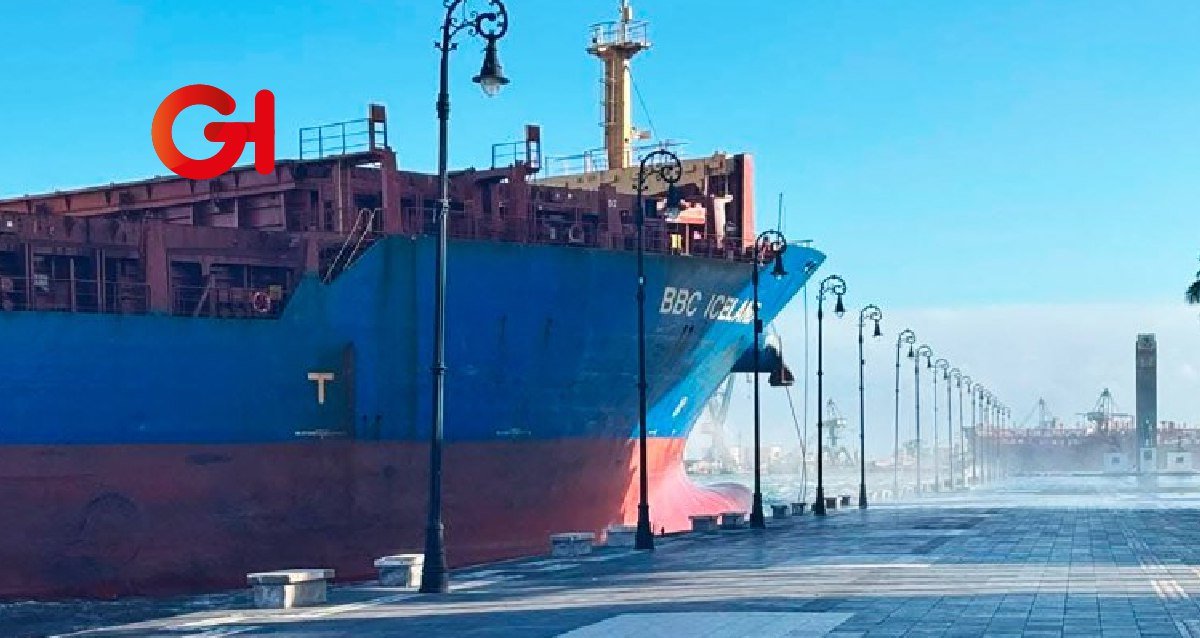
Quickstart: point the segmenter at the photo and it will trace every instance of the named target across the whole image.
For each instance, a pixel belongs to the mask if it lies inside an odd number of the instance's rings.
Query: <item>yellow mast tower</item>
[[[606,151],[609,170],[627,168],[633,163],[632,143],[636,133],[632,123],[630,95],[631,88],[630,61],[638,53],[650,47],[647,37],[647,22],[633,20],[633,12],[628,0],[622,0],[620,8],[620,21],[595,24],[591,28],[591,43],[587,50],[591,54],[601,59],[604,65],[604,93],[603,110],[604,146]]]

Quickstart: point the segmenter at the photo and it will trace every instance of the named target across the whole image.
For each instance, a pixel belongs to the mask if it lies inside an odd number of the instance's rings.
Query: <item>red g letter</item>
[[[213,86],[197,84],[178,89],[167,97],[158,108],[152,122],[152,143],[160,159],[169,170],[183,177],[196,180],[211,179],[231,169],[244,150],[246,142],[255,143],[255,168],[260,173],[266,174],[274,171],[274,95],[268,90],[259,91],[255,99],[255,122],[213,122],[205,126],[204,135],[208,141],[223,143],[221,150],[212,157],[202,160],[186,157],[175,145],[172,135],[172,127],[179,114],[188,107],[195,105],[209,106],[222,115],[232,115],[236,106],[234,99],[223,91]]]

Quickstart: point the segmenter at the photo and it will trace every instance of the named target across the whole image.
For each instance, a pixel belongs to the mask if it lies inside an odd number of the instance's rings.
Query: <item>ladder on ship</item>
[[[323,278],[323,283],[329,283],[335,277],[342,272],[376,240],[373,235],[375,220],[382,210],[378,208],[360,208],[352,226],[338,252],[330,263]]]

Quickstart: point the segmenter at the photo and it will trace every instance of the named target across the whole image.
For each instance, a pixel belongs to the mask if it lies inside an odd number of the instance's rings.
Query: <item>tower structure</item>
[[[1157,356],[1156,337],[1152,334],[1139,334],[1136,343],[1135,393],[1136,403],[1135,411],[1137,444],[1139,449],[1139,471],[1143,473],[1151,472],[1157,469],[1156,458],[1157,428],[1157,385],[1156,370]]]
[[[647,38],[647,23],[643,21],[634,21],[632,8],[627,0],[621,0],[620,21],[600,23],[592,26],[588,52],[601,60],[604,65],[604,89],[603,112],[604,145],[609,169],[622,169],[633,165],[633,141],[637,134],[632,123],[630,62],[635,55],[651,46]]]

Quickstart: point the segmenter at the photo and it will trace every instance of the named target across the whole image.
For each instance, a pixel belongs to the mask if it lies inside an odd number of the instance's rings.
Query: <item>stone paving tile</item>
[[[90,604],[87,617],[58,621],[59,631],[93,626],[87,636],[117,638],[160,636],[363,636],[422,635],[551,637],[588,629],[619,632],[613,636],[661,635],[665,627],[704,627],[705,637],[738,636],[752,626],[800,627],[811,618],[809,635],[890,637],[1049,636],[1200,636],[1200,498],[1060,494],[997,490],[935,496],[908,506],[875,504],[868,510],[839,510],[822,520],[811,516],[775,523],[765,532],[747,530],[664,538],[653,554],[601,551],[596,560],[512,561],[454,575],[453,583],[466,587],[446,596],[423,596],[400,589],[333,587],[327,608],[278,612],[253,611],[243,595],[226,595],[223,609],[189,613],[186,605],[164,605],[157,614],[141,611],[147,622],[104,628],[111,623],[135,621],[115,603],[106,618],[103,605]],[[39,616],[38,607],[0,607],[0,636],[44,636],[55,623]],[[838,619],[834,626],[819,628],[817,619]]]

